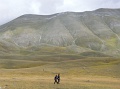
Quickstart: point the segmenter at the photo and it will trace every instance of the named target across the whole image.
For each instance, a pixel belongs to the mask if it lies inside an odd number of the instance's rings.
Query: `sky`
[[[0,0],[0,25],[4,24],[22,15],[27,14],[33,14],[44,15],[48,15],[52,14],[57,13],[68,11],[79,12],[90,11],[95,10],[99,8],[120,8],[120,0]]]

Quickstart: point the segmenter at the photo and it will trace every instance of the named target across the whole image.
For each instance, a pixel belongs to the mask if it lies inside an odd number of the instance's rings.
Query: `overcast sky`
[[[71,11],[78,12],[89,11],[94,10],[100,8],[120,8],[120,0],[0,0],[0,25],[5,23],[24,14],[32,14],[47,15],[56,13],[60,12]]]

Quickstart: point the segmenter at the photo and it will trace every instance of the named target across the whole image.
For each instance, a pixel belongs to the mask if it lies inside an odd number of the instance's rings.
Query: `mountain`
[[[98,54],[101,53],[105,55],[116,56],[120,56],[120,9],[109,9],[101,8],[93,11],[79,12],[68,12],[58,13],[51,15],[37,15],[29,14],[23,15],[5,24],[0,26],[0,47],[1,51],[0,52],[1,54],[15,52],[16,54],[16,50],[33,50],[31,51],[40,50],[45,51],[45,50],[53,52],[53,48],[55,53],[56,52],[65,52],[80,53],[82,54],[98,52],[94,54]]]

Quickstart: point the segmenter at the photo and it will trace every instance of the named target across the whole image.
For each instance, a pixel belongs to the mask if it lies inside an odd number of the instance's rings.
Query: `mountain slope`
[[[65,47],[69,48],[75,46],[73,47],[78,48],[77,50],[73,48],[67,50],[72,50],[75,52],[79,52],[77,51],[78,49],[80,53],[83,52],[81,49],[85,49],[84,51],[90,51],[102,52],[109,55],[118,56],[120,52],[120,9],[104,9],[102,8],[97,10],[78,13],[79,12],[69,12],[59,13],[51,15],[34,15],[30,14],[21,16],[1,26],[0,27],[0,42],[5,45],[3,46],[10,47],[15,47],[15,49],[23,48],[36,47],[40,47],[44,45],[54,46]]]

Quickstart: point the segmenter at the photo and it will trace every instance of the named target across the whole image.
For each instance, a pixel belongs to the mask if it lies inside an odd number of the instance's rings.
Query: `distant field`
[[[38,55],[37,60],[33,57],[32,56],[30,60],[26,58],[28,57],[22,57],[26,59],[24,60],[19,58],[21,57],[16,58],[12,57],[9,60],[8,58],[4,59],[0,59],[0,87],[5,87],[3,86],[7,85],[7,88],[5,89],[120,89],[120,60],[119,58],[99,57],[90,57],[82,57],[78,55],[77,56],[73,55],[71,55],[71,59],[70,60],[69,55],[61,55],[60,57],[54,56],[52,60],[52,57],[46,57],[46,60],[44,59],[45,57],[41,57],[40,59]],[[55,75],[55,74],[60,73],[61,75],[61,82],[58,86],[57,84],[55,85],[52,83],[54,82],[53,79]],[[55,59],[56,57],[56,61]],[[73,61],[72,59],[73,57]]]

